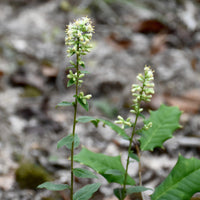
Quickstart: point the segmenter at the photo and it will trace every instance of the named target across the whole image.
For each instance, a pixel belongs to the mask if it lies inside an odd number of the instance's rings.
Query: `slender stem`
[[[125,173],[124,181],[123,185],[122,196],[122,200],[126,197],[126,185],[128,173],[128,169],[130,161],[130,156],[132,144],[134,135],[135,135],[136,130],[136,126],[137,122],[140,112],[138,111],[136,114],[136,116],[135,121],[133,125],[133,129],[131,135],[131,137],[129,141],[128,154],[126,166]],[[141,162],[139,162],[139,182],[140,186],[142,185],[141,168]],[[140,88],[142,88],[140,93],[140,98],[141,96],[143,92],[144,86],[145,88],[144,83],[143,83],[142,87]],[[140,107],[141,99],[141,97],[140,100],[138,102],[139,107]],[[136,151],[137,150],[137,147],[139,151],[139,147],[137,145],[136,147]],[[139,155],[139,160],[140,158],[140,153]],[[138,154],[138,150],[137,152],[137,154]]]
[[[73,128],[72,132],[73,138],[71,150],[71,179],[70,196],[70,200],[73,200],[73,194],[74,186],[73,188],[74,180],[74,175],[73,171],[74,161],[74,145],[75,131],[77,120],[76,122],[77,111],[78,99],[77,101],[78,89],[79,81],[78,83],[79,71],[79,54],[76,54],[76,63],[77,79],[75,85],[76,85],[75,94],[74,111]],[[77,52],[79,52],[79,41],[78,39],[77,46]]]
[[[140,150],[138,144],[136,144],[135,147],[136,147],[137,155],[139,159],[139,173],[138,171],[139,179],[139,185],[142,186],[142,167],[140,159],[141,158],[140,154]]]
[[[128,168],[130,161],[130,156],[132,144],[133,139],[135,132],[137,121],[139,116],[139,112],[136,116],[135,121],[134,123],[132,132],[129,144],[128,153],[127,161],[126,166],[124,181],[123,186],[122,195],[122,199],[124,199],[126,195],[125,193],[126,191],[126,185],[128,173]]]

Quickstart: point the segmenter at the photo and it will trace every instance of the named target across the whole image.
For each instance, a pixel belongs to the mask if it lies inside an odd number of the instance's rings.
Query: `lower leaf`
[[[52,182],[46,182],[44,183],[39,185],[37,188],[45,188],[52,191],[61,191],[67,189],[71,188],[70,187],[69,185],[65,184],[56,184]]]
[[[74,148],[77,148],[79,146],[80,142],[78,135],[76,133],[74,136],[71,134],[67,136],[62,138],[59,142],[58,140],[57,147],[58,149],[64,146],[65,146],[69,149],[73,148],[72,147],[72,143],[74,140]]]
[[[82,148],[81,152],[78,154],[74,156],[74,161],[78,162],[90,167],[98,173],[102,175],[109,183],[113,182],[121,184],[125,183],[124,182],[124,178],[125,170],[121,162],[121,157],[119,156],[109,156],[99,153],[95,153],[85,148]],[[128,174],[126,184],[129,185],[133,185],[136,183],[135,182]]]
[[[101,185],[100,183],[93,183],[95,184],[90,184],[85,186],[76,192],[73,196],[73,200],[87,200],[91,198],[94,193],[98,190]]]
[[[92,173],[92,172],[85,169],[79,168],[74,168],[73,171],[74,171],[74,175],[77,177],[82,178],[99,178],[97,176]]]
[[[155,190],[155,191],[152,196],[152,200],[189,200],[195,192],[200,192],[200,186],[199,188],[200,182],[199,183],[200,177],[200,160],[199,160],[195,158],[187,159],[182,156],[179,156],[177,163],[168,176]]]

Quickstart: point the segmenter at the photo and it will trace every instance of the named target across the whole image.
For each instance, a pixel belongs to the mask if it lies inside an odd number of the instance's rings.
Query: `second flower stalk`
[[[125,176],[122,190],[121,199],[124,199],[126,196],[126,185],[128,173],[128,169],[130,161],[130,156],[132,152],[131,150],[134,142],[133,140],[137,130],[136,129],[136,125],[141,112],[143,111],[143,108],[139,107],[142,101],[149,102],[151,99],[153,93],[154,95],[154,86],[153,79],[154,81],[153,71],[150,67],[146,66],[145,65],[144,71],[144,75],[140,74],[136,77],[140,83],[141,84],[133,84],[132,86],[132,90],[131,90],[133,98],[133,104],[130,111],[131,113],[135,114],[135,121],[133,122],[132,123],[130,118],[124,119],[120,116],[118,116],[118,120],[114,122],[117,124],[121,124],[123,130],[127,127],[132,127],[132,132],[129,141],[128,155],[126,163]],[[139,161],[139,185],[142,186],[142,172],[140,158],[140,152],[139,148],[137,144],[135,144],[136,151]],[[148,129],[152,126],[152,122],[147,123],[149,124],[144,124],[143,129],[147,130]]]

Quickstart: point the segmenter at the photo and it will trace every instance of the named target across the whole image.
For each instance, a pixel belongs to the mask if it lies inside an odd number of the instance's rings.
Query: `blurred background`
[[[59,139],[71,132],[71,126],[73,118],[73,109],[69,107],[65,108],[55,108],[60,101],[73,101],[74,87],[66,88],[66,69],[70,61],[66,54],[66,47],[64,43],[66,25],[76,19],[83,16],[91,17],[96,30],[92,42],[94,47],[91,52],[83,58],[90,73],[84,80],[83,89],[84,93],[92,94],[89,114],[79,107],[78,115],[90,115],[106,118],[114,121],[119,113],[125,118],[130,116],[129,109],[132,103],[131,94],[131,85],[136,82],[136,74],[143,72],[144,65],[150,65],[155,71],[155,94],[151,103],[143,105],[145,109],[144,115],[148,116],[148,110],[155,110],[163,103],[174,106],[178,106],[183,112],[180,123],[184,127],[175,133],[175,137],[166,142],[163,149],[156,149],[153,153],[146,152],[142,153],[143,177],[144,186],[155,188],[167,175],[174,165],[180,153],[186,157],[194,156],[200,159],[200,0],[170,0],[166,1],[146,0],[0,0],[0,200],[68,200],[68,192],[51,192],[44,190],[36,190],[36,186],[41,182],[52,179],[64,183],[69,183],[70,177],[70,163],[67,159],[70,154],[65,148],[57,150],[56,143]],[[77,130],[82,144],[91,150],[113,156],[121,154],[123,162],[126,158],[128,144],[109,129],[101,126],[97,130],[92,124],[78,124]],[[92,199],[115,200],[112,189],[117,185],[108,185],[104,179],[99,177],[103,185]],[[130,174],[138,181],[137,171],[139,167],[134,162],[130,168]],[[83,180],[76,178],[76,187],[79,188],[92,180]]]

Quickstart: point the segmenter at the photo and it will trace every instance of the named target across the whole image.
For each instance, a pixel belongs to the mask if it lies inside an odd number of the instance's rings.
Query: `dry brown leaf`
[[[132,41],[128,38],[115,33],[111,33],[109,37],[107,39],[115,48],[119,50],[122,49],[127,49],[132,45]]]
[[[186,91],[184,95],[182,97],[191,101],[193,101],[199,104],[200,106],[200,90],[198,89],[191,89],[193,90]]]
[[[135,26],[134,31],[137,32],[143,33],[145,34],[152,33],[169,32],[169,28],[163,23],[160,21],[156,19],[150,19],[142,21],[137,25]]]
[[[198,113],[200,110],[200,104],[197,102],[192,101],[181,97],[165,97],[165,99],[166,103],[170,105],[171,106],[178,106],[180,110],[181,110],[187,113]]]

